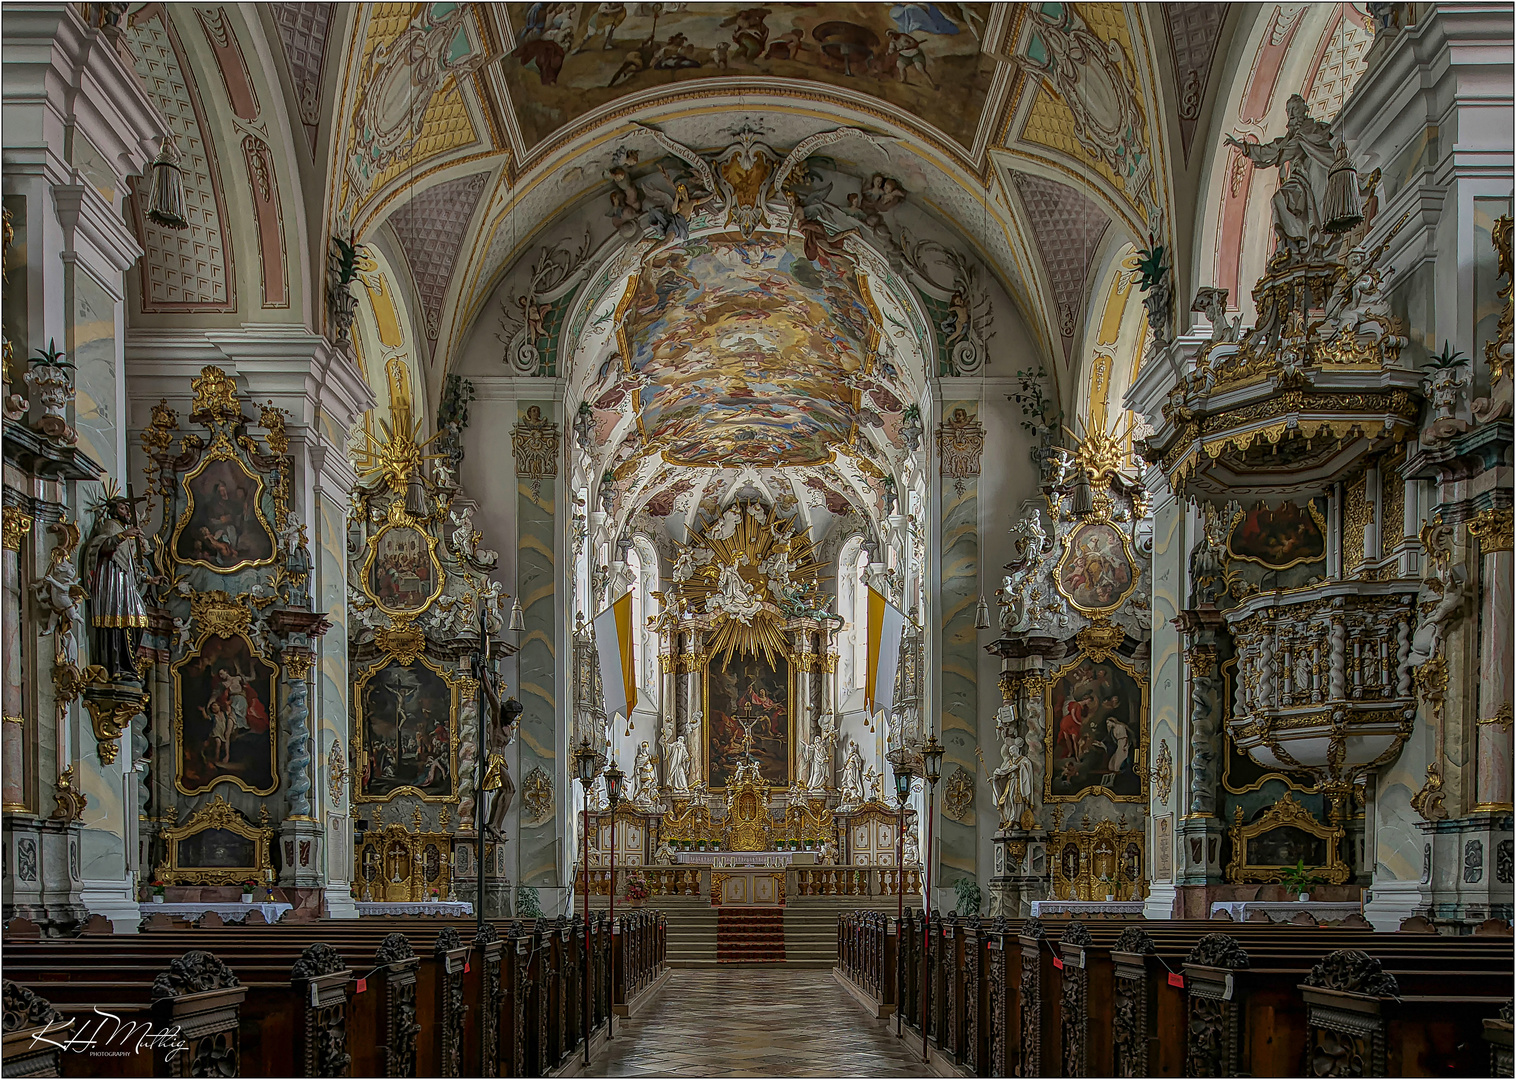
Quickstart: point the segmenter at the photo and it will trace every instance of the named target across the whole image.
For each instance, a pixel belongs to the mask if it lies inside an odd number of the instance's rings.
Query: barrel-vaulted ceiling
[[[1212,109],[1247,82],[1247,109],[1273,108],[1281,52],[1314,53],[1309,84],[1344,87],[1354,45],[1301,5],[1133,4],[555,4],[273,3],[251,6],[147,3],[129,10],[124,47],[179,140],[192,228],[171,234],[134,215],[147,253],[131,301],[143,324],[298,322],[319,329],[327,236],[354,233],[375,253],[364,278],[387,349],[412,355],[432,401],[475,324],[497,316],[488,301],[507,271],[571,216],[604,219],[617,149],[647,143],[644,122],[705,153],[725,147],[745,123],[782,152],[821,131],[852,125],[870,134],[828,149],[835,174],[861,186],[876,173],[889,178],[995,277],[1023,318],[1032,344],[1065,387],[1085,357],[1092,291],[1103,288],[1112,255],[1156,229],[1177,253],[1194,245],[1196,190],[1213,181]],[[1240,57],[1238,41],[1252,41],[1261,19],[1271,28],[1257,56]],[[1178,295],[1190,292],[1188,258],[1176,260]],[[1363,18],[1345,3],[1333,27]]]
[[[843,171],[911,177],[922,203],[963,236],[999,277],[1046,354],[1072,363],[1075,328],[1102,243],[1138,238],[1170,212],[1171,133],[1153,120],[1172,98],[1171,21],[1157,8],[1108,4],[783,4],[779,5],[381,4],[336,8],[327,23],[329,61],[311,95],[332,105],[318,120],[328,181],[324,218],[332,229],[368,237],[390,228],[412,274],[412,295],[433,361],[453,354],[503,273],[566,213],[603,214],[611,152],[636,119],[666,124],[697,149],[720,147],[745,117],[769,122],[768,141],[779,146],[842,123],[865,128],[881,140],[850,145],[836,156]],[[1204,69],[1221,33],[1220,18],[1181,25],[1186,69]],[[304,42],[292,50],[305,58],[314,50]]]

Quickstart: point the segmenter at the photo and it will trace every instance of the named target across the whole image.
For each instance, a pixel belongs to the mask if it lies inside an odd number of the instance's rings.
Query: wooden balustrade
[[[897,928],[894,917],[871,911],[846,912],[838,918],[838,973],[880,1004],[897,1004],[912,1039],[922,1039],[922,964],[927,976],[926,1036],[936,1055],[969,1076],[1154,1076],[1313,1075],[1426,1076],[1510,1075],[1512,938],[1375,933],[1363,928],[1238,924],[1217,935],[1215,923],[1193,921],[1048,922],[927,915],[911,908]]]
[[[470,920],[392,918],[258,927],[183,927],[109,939],[108,955],[102,956],[101,938],[6,940],[5,993],[8,1026],[16,1007],[27,1022],[4,1034],[5,1075],[246,1076],[542,1076],[559,1069],[616,1010],[621,1011],[666,968],[666,935],[662,913],[645,908],[619,917],[615,933],[605,912],[593,913],[589,929],[590,1018],[587,1032],[584,1014],[585,924],[581,918],[486,923],[482,931]],[[114,1057],[87,1057],[19,1035],[51,1024],[51,1032],[74,1031],[96,1019],[95,1007],[119,1015],[123,1022],[179,1027],[187,1045],[178,1055],[151,1048]]]

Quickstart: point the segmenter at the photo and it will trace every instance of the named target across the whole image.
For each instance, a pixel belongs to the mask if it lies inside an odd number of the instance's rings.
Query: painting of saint
[[[758,763],[761,777],[776,788],[790,785],[790,675],[788,661],[776,657],[776,667],[759,657],[733,658],[725,668],[713,663],[707,666],[707,746],[709,787],[722,789],[739,764],[750,759]]]
[[[1097,661],[1084,656],[1058,674],[1051,686],[1048,737],[1048,773],[1045,796],[1051,800],[1073,800],[1090,790],[1103,790],[1118,799],[1137,800],[1142,796],[1142,784],[1136,768],[1143,750],[1144,691],[1132,675],[1112,659]]]
[[[1074,606],[1083,610],[1107,610],[1118,606],[1133,589],[1134,567],[1128,551],[1124,534],[1115,526],[1103,521],[1080,526],[1069,536],[1065,553],[1057,569],[1057,578],[1061,590]]]
[[[1227,548],[1232,557],[1257,563],[1271,570],[1285,570],[1300,564],[1325,559],[1325,539],[1320,518],[1312,507],[1287,502],[1274,509],[1262,504],[1247,510],[1234,518]]]
[[[512,3],[505,6],[516,46],[500,63],[527,148],[576,120],[622,97],[645,94],[677,82],[736,76],[827,85],[885,100],[969,147],[995,75],[995,59],[988,53],[992,13],[988,3],[941,4],[773,3],[759,8],[742,4]]]
[[[175,665],[179,714],[179,770],[175,785],[185,794],[199,794],[224,781],[256,794],[270,794],[276,787],[276,731],[273,717],[275,666],[254,653],[247,638],[240,636],[227,638],[208,636],[198,651]]]
[[[440,589],[440,568],[434,558],[429,537],[415,526],[386,526],[376,537],[367,570],[368,590],[382,609],[395,612],[413,612],[423,610]]]
[[[235,460],[212,460],[186,481],[189,504],[175,531],[174,552],[177,561],[202,564],[214,570],[228,570],[272,561],[275,552],[274,538],[259,510],[258,501],[263,489],[262,481],[247,471]]]
[[[363,683],[360,696],[360,739],[358,747],[359,796],[360,800],[384,800],[404,788],[428,798],[447,799],[453,795],[455,771],[452,736],[453,689],[439,673],[420,661],[403,665],[391,659]]]

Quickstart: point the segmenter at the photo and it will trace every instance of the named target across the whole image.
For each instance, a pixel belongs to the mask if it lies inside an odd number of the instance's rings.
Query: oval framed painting
[[[1066,539],[1064,552],[1055,571],[1055,581],[1059,592],[1076,608],[1084,612],[1108,611],[1119,606],[1134,590],[1138,575],[1129,540],[1125,532],[1109,522],[1095,521],[1078,526]]]
[[[362,584],[364,591],[384,613],[395,615],[412,615],[425,611],[442,592],[444,573],[435,551],[437,539],[416,525],[406,522],[390,522],[372,538],[363,571]]]

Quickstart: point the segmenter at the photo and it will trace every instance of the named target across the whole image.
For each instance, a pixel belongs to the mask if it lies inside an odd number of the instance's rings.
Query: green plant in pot
[[[1281,884],[1287,896],[1297,896],[1300,901],[1304,902],[1310,899],[1309,892],[1310,888],[1315,885],[1324,884],[1323,879],[1308,872],[1303,863],[1303,859],[1298,859],[1295,867],[1287,869],[1281,877]]]
[[[979,913],[982,903],[982,892],[976,880],[969,878],[959,878],[953,886],[956,896],[955,913],[961,916],[975,915]]]

